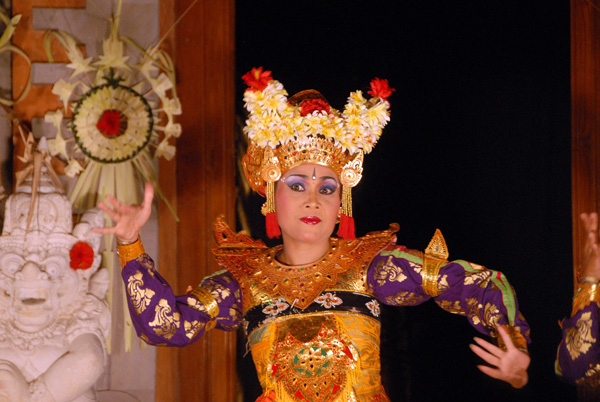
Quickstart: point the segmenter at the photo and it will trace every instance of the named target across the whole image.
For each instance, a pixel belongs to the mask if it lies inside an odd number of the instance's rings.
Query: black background
[[[365,157],[363,180],[353,191],[357,235],[386,228],[391,221],[400,223],[398,243],[423,251],[437,227],[443,231],[452,259],[464,259],[504,272],[516,290],[521,308],[532,328],[530,383],[521,391],[484,376],[475,366],[481,362],[467,347],[477,333],[464,318],[446,313],[431,301],[411,308],[386,308],[382,338],[383,379],[392,401],[575,401],[575,388],[560,382],[554,374],[554,358],[561,335],[558,321],[570,313],[572,261],[570,163],[570,93],[569,2],[523,1],[394,1],[238,1],[236,5],[236,77],[240,77],[253,67],[264,66],[292,94],[312,87],[325,95],[333,107],[343,109],[349,92],[359,89],[366,93],[371,78],[386,78],[396,90],[391,97],[391,119],[374,151]],[[249,356],[241,365],[248,401],[254,401],[257,395]],[[265,233],[258,199],[250,217],[254,221],[253,234],[259,237]],[[243,116],[243,81],[237,80],[237,111]]]

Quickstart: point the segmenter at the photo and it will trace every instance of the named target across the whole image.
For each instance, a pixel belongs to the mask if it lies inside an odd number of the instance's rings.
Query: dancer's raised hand
[[[131,243],[136,241],[139,235],[139,230],[143,227],[150,217],[154,190],[150,183],[146,183],[144,191],[144,199],[141,205],[130,205],[122,203],[112,196],[108,194],[105,199],[107,203],[100,201],[97,206],[108,215],[114,223],[113,227],[93,228],[95,232],[103,234],[114,234],[118,241],[125,243]]]

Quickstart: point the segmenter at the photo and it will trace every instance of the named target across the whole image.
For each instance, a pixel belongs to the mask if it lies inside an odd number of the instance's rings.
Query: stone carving
[[[109,275],[106,269],[99,269],[101,257],[99,253],[101,236],[90,231],[92,227],[103,225],[102,212],[96,209],[88,210],[73,228],[72,205],[51,180],[45,166],[41,166],[38,176],[39,184],[31,185],[38,180],[33,178],[25,180],[7,200],[2,234],[0,238],[0,401],[23,402],[96,401],[94,385],[105,369],[107,355],[105,342],[110,326],[109,307],[104,299],[109,285]],[[32,187],[38,188],[32,195]]]

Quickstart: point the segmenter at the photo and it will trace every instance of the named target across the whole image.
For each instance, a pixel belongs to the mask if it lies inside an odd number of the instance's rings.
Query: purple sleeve
[[[599,340],[600,334],[598,326],[599,310],[599,306],[595,301],[576,311],[570,318],[563,320],[561,324],[562,330],[562,340],[559,346],[557,356],[556,373],[567,381],[572,383],[581,382],[592,375],[597,378],[600,370],[600,345]]]
[[[517,339],[511,335],[519,348],[526,351],[526,345],[529,341],[529,326],[518,309],[518,303],[513,290],[504,275],[496,271],[489,270],[479,265],[460,260],[443,264],[437,277],[437,295],[433,297],[436,303],[446,311],[466,316],[470,324],[480,332],[487,335],[497,336],[496,325],[508,325],[518,331]],[[423,262],[421,253],[407,249],[401,246],[393,246],[381,251],[371,262],[367,276],[368,285],[378,299],[385,304],[398,306],[417,305],[431,298],[423,289]]]
[[[221,271],[203,280],[199,287],[187,295],[175,296],[171,288],[164,278],[156,271],[154,263],[146,253],[137,258],[127,262],[122,271],[129,311],[137,334],[148,344],[163,346],[183,346],[195,342],[207,331],[213,328],[229,331],[236,329],[242,321],[240,287],[228,271]]]

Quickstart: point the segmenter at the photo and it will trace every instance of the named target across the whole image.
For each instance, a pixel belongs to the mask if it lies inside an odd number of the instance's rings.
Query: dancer
[[[200,285],[185,295],[175,296],[144,250],[138,232],[149,217],[153,193],[152,186],[146,185],[144,203],[139,206],[124,205],[110,196],[100,206],[116,224],[112,228],[96,229],[101,233],[116,234],[131,317],[138,334],[148,343],[155,345],[184,346],[197,340],[207,331],[215,328],[228,331],[244,326],[263,392],[258,401],[296,402],[305,401],[389,401],[380,381],[380,303],[399,306],[416,305],[432,298],[445,310],[463,315],[481,333],[497,338],[499,347],[477,337],[472,350],[490,365],[479,366],[484,373],[519,388],[527,383],[529,326],[520,313],[514,291],[503,274],[466,261],[449,262],[445,240],[438,230],[424,253],[395,244],[398,225],[392,224],[389,229],[354,238],[351,190],[361,180],[363,156],[372,150],[389,118],[389,97],[392,91],[385,80],[373,79],[367,100],[360,91],[352,92],[342,113],[331,107],[323,95],[313,90],[303,91],[289,98],[282,84],[271,77],[271,72],[257,68],[242,77],[249,87],[243,96],[249,115],[244,131],[251,141],[243,161],[246,177],[251,187],[267,198],[263,208],[269,237],[282,237],[282,244],[271,248],[243,232],[235,233],[219,218],[215,224],[215,235],[218,246],[213,252],[224,270],[204,279]],[[331,236],[339,219],[338,237]]]

